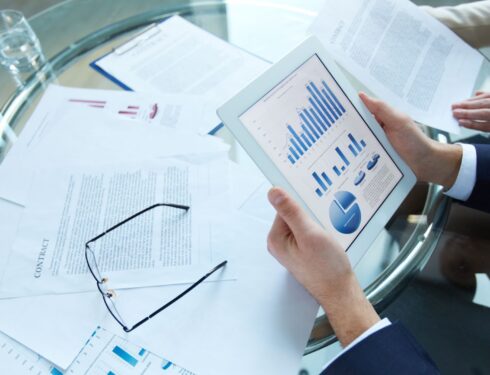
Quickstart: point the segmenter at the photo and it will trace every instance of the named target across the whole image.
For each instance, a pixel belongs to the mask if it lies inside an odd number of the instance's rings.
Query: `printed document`
[[[126,121],[106,111],[77,104],[60,107],[57,95],[61,93],[65,99],[65,91],[54,88],[50,88],[39,104],[23,130],[19,138],[0,166],[0,197],[18,204],[25,205],[33,172],[40,168],[73,165],[97,165],[101,163],[115,163],[144,161],[171,156],[214,154],[226,152],[229,147],[217,137],[196,135],[173,127],[159,126],[145,126],[144,122],[137,120]]]
[[[238,215],[221,226],[219,230],[233,233],[236,258],[237,280],[228,282],[211,282],[202,284],[173,306],[127,336],[109,315],[99,292],[47,295],[0,300],[0,330],[61,368],[69,368],[97,324],[164,358],[167,358],[189,370],[199,374],[226,374],[247,375],[256,372],[257,367],[267,374],[277,373],[288,375],[297,374],[302,355],[318,309],[316,302],[266,250],[266,238],[271,225],[254,220],[248,215]],[[173,298],[184,289],[186,285],[169,285],[160,287],[124,289],[118,293],[118,310],[128,319],[144,316],[152,309]],[[0,200],[0,222],[5,223],[0,229],[3,240],[1,248],[10,249],[22,207]],[[248,358],[238,368],[235,363],[238,357]],[[239,194],[244,197],[251,194],[244,191]]]
[[[18,230],[1,283],[0,298],[27,296],[41,294],[57,294],[92,291],[97,287],[89,272],[85,255],[85,243],[128,217],[156,203],[173,203],[192,207],[187,211],[175,208],[158,207],[130,221],[91,245],[102,277],[108,277],[111,288],[116,289],[194,282],[223,260],[230,260],[231,245],[226,232],[221,232],[217,229],[227,216],[228,174],[226,159],[196,166],[176,160],[163,160],[157,163],[119,167],[113,166],[94,168],[39,171],[31,187],[31,195]]]
[[[80,107],[97,112],[106,112],[121,120],[134,120],[146,125],[156,127],[165,127],[188,131],[205,135],[217,126],[214,121],[205,122],[205,114],[209,110],[204,96],[183,94],[147,94],[125,91],[74,88],[51,85],[44,95],[43,103],[48,102],[56,108],[64,108],[68,110],[72,108]]]
[[[112,53],[95,62],[97,66],[135,91],[164,94],[177,93],[204,95],[209,99],[209,111],[205,117],[206,122],[211,118],[217,126],[220,122],[215,112],[217,108],[233,95],[249,83],[268,67],[269,63],[212,35],[180,17],[175,16],[151,28],[134,39],[118,48]]]
[[[92,334],[89,340],[66,371],[61,370],[50,362],[4,334],[0,332],[0,370],[5,374],[63,375],[63,373],[71,375],[85,375],[91,373],[143,375],[144,374],[193,375],[192,373],[163,358],[159,357],[145,349],[126,340],[102,328],[98,327]]]
[[[408,0],[347,0],[339,2],[334,0],[326,0],[324,7],[310,29],[323,43],[326,48],[341,65],[377,96],[396,108],[407,113],[418,122],[446,131],[458,134],[460,130],[457,121],[452,117],[451,104],[470,97],[484,57],[468,45],[455,34]]]

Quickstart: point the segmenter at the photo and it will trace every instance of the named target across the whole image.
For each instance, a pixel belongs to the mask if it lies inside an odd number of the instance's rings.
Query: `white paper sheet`
[[[175,159],[134,165],[56,169],[38,171],[31,187],[31,194],[1,281],[0,298],[6,298],[46,294],[57,294],[92,291],[95,284],[85,261],[85,242],[137,212],[157,203],[165,202],[191,206],[188,212],[173,208],[156,208],[131,221],[92,244],[100,272],[110,280],[110,288],[118,289],[194,282],[223,260],[231,260],[233,245],[227,233],[217,230],[229,214],[228,163],[223,159],[198,166]],[[233,276],[228,268],[227,279]]]
[[[268,252],[265,245],[269,226],[240,215],[230,225],[242,256],[237,261],[239,274],[237,281],[209,283],[174,308],[165,312],[164,316],[153,320],[125,337],[149,349],[165,352],[178,363],[190,370],[203,375],[264,373],[269,374],[297,374],[303,351],[318,309],[316,302]],[[171,298],[162,287],[162,290],[146,289],[141,294],[137,290],[121,292],[119,309],[135,316],[142,316],[150,308],[158,305],[158,297]],[[108,318],[103,324],[108,329],[115,329],[114,333],[121,332]],[[149,301],[132,306],[130,300]]]
[[[87,165],[130,162],[183,155],[220,154],[227,151],[229,147],[216,137],[196,135],[167,127],[143,127],[139,121],[124,121],[109,114],[91,110],[81,106],[59,109],[56,101],[51,101],[49,97],[44,97],[31,117],[16,143],[0,166],[0,197],[22,205],[26,204],[31,177],[34,171],[47,166],[51,168],[65,165]]]
[[[104,320],[104,327],[161,356],[170,358],[184,367],[199,374],[244,374],[257,373],[257,369],[266,374],[297,374],[305,344],[309,335],[318,306],[309,294],[271,257],[266,248],[266,236],[270,226],[245,216],[239,216],[222,228],[233,234],[240,256],[235,262],[238,269],[238,281],[203,284],[181,301],[139,328],[132,335],[123,335],[120,327],[110,318],[102,318],[107,314],[99,293],[84,293],[53,296],[49,295],[0,301],[0,330],[32,349],[62,368],[67,368],[76,356],[95,326]],[[169,300],[182,290],[182,286],[166,286],[125,291],[120,296],[120,309],[131,318],[147,314],[152,308]],[[9,203],[0,201],[0,222],[8,221],[20,207],[8,211],[5,207],[15,207]],[[5,228],[0,225],[0,233],[8,238]],[[8,248],[11,244],[2,242],[1,248]]]
[[[209,110],[205,96],[184,94],[147,94],[139,92],[76,88],[51,85],[44,95],[44,103],[48,102],[55,107],[61,107],[66,109],[80,107],[97,112],[106,112],[121,120],[135,120],[149,126],[166,127],[193,132],[204,135],[216,127],[216,123],[212,121],[205,121],[205,115]]]
[[[229,44],[192,24],[180,17],[175,16],[155,26],[96,62],[97,66],[134,90],[151,93],[180,93],[204,95],[208,98],[209,111],[205,117],[207,123],[210,118],[217,125],[221,122],[216,115],[216,109],[235,93],[249,83],[269,66],[269,63],[238,48]]]
[[[143,348],[133,344],[102,328],[98,327],[92,334],[90,338],[70,367],[65,371],[61,370],[39,355],[4,334],[0,332],[0,373],[5,374],[63,375],[63,373],[71,375],[102,374],[150,375],[163,374],[171,374],[192,375],[192,373],[165,359],[157,356]]]
[[[324,7],[310,29],[323,43],[326,48],[340,64],[377,96],[410,115],[417,121],[436,128],[458,134],[459,128],[457,122],[452,116],[451,105],[470,96],[483,59],[482,55],[469,46],[451,31],[407,0],[348,0],[340,2],[333,0],[326,0]]]

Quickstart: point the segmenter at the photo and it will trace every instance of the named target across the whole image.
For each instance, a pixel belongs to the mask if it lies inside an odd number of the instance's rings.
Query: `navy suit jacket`
[[[471,195],[467,201],[461,203],[467,206],[478,209],[483,211],[490,212],[490,145],[483,145],[477,144],[475,145],[477,156],[477,164],[476,183]]]
[[[389,375],[393,374],[402,375],[439,374],[439,370],[428,355],[415,339],[401,323],[397,322],[374,333],[343,354],[328,367],[321,375]],[[467,201],[460,203],[483,211],[490,212],[490,145],[480,145],[475,145],[477,156],[477,165],[476,182],[471,195]]]
[[[326,369],[320,375],[428,375],[441,374],[436,366],[428,355],[406,328],[400,322],[396,322],[375,332],[344,353],[338,358]]]

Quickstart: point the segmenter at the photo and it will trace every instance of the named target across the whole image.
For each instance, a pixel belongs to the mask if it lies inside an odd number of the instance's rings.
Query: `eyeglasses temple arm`
[[[127,327],[123,327],[126,333],[132,331],[158,314],[183,297],[209,277],[218,270],[226,265],[228,261],[225,260],[214,268],[188,288],[180,294],[170,301],[157,310],[152,313],[147,317],[143,319],[139,322],[135,324],[132,328],[128,329]]]

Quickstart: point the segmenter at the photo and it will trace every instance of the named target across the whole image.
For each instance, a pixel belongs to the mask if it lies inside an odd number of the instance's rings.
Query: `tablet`
[[[392,148],[382,129],[360,100],[357,93],[316,38],[311,37],[274,65],[242,91],[218,109],[218,115],[273,185],[280,186],[287,190],[327,232],[336,238],[347,252],[351,263],[355,265],[366,251],[417,181],[414,174]]]

